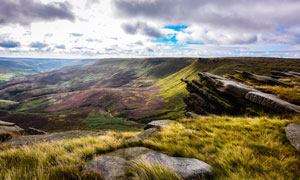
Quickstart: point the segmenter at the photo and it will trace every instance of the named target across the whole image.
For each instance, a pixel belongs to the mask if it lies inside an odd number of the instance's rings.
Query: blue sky
[[[300,57],[300,25],[299,21],[300,1],[288,0],[284,1],[280,0],[262,0],[242,1],[230,0],[226,1],[214,0],[207,1],[191,0],[153,0],[149,1],[129,0],[109,0],[105,1],[97,0],[83,0],[79,1],[63,0],[32,0],[22,1],[0,0],[0,56],[17,57],[45,57],[76,58],[129,57],[187,56],[192,57],[200,56],[207,57],[234,56],[247,56]],[[7,14],[10,9],[19,13]]]

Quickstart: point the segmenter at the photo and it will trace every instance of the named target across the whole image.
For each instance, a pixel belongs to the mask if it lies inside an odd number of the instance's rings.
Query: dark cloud
[[[68,3],[54,3],[44,4],[37,2],[33,0],[0,0],[0,25],[11,24],[17,24],[28,25],[36,21],[51,21],[59,19],[63,19],[71,21],[75,20],[75,16],[71,11],[71,5]]]
[[[4,42],[0,42],[0,47],[5,48],[15,48],[20,46],[20,43],[19,42],[9,41],[2,41]]]
[[[162,21],[166,23],[191,24],[195,23],[202,24],[206,24],[217,27],[239,29],[251,31],[263,30],[271,28],[280,24],[291,25],[300,24],[300,17],[299,13],[300,5],[300,1],[292,0],[250,0],[190,0],[153,0],[149,1],[133,0],[114,0],[115,10],[120,17],[132,17],[130,18],[141,17]]]
[[[138,22],[134,24],[129,24],[125,23],[121,25],[122,28],[126,33],[131,34],[135,34],[140,33],[144,35],[146,35],[150,37],[157,38],[162,37],[162,35],[159,30],[159,29],[156,28],[148,25],[147,23]]]
[[[49,46],[48,45],[48,44],[37,42],[33,42],[35,43],[31,43],[30,46],[32,48],[38,49],[42,49]]]

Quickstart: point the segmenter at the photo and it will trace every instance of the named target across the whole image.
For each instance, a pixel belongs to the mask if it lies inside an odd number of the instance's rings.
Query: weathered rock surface
[[[259,107],[271,111],[278,113],[300,113],[300,106],[295,105],[288,102],[280,99],[273,95],[259,91],[251,86],[246,85],[240,82],[233,81],[220,76],[215,75],[205,72],[198,74],[200,78],[200,81],[194,80],[190,81],[182,79],[184,80],[181,80],[187,84],[187,90],[191,93],[183,99],[187,106],[186,110],[189,111],[204,115],[211,113],[216,114],[221,114],[225,113],[230,114],[235,114],[242,113],[250,115],[253,112],[251,108]],[[240,71],[236,71],[248,77],[256,78],[262,80],[269,81],[286,86],[288,85],[283,82],[279,81],[269,77],[261,76],[256,75],[251,73]]]
[[[23,136],[13,139],[10,140],[6,142],[4,142],[13,146],[33,145],[39,143],[48,142],[57,141],[65,139],[69,139],[78,138],[89,136],[95,136],[104,135],[104,133],[103,132],[85,131],[73,130],[75,131],[69,131],[54,133],[42,135],[33,135]]]
[[[186,112],[185,115],[186,118],[194,118],[195,119],[199,117],[200,115],[197,114],[192,112]]]
[[[243,71],[239,71],[235,70],[235,72],[240,74],[246,78],[251,79],[264,84],[275,85],[279,85],[287,87],[293,87],[293,85],[288,83],[286,83],[282,81],[275,79],[271,77],[259,75],[254,74],[249,72]]]
[[[209,179],[212,175],[212,168],[207,164],[199,160],[187,158],[173,157],[142,147],[136,147],[134,148],[121,149],[114,152],[103,155],[97,158],[90,162],[88,166],[88,170],[96,173],[103,177],[104,180],[108,180],[129,179],[126,175],[129,170],[133,167],[134,163],[138,161],[138,160],[147,161],[152,164],[156,165],[162,165],[167,168],[168,168],[178,175],[185,179],[189,180],[204,179]]]
[[[285,130],[286,132],[287,137],[291,144],[300,152],[300,124],[292,123],[288,125]]]
[[[30,127],[26,129],[21,132],[23,136],[24,135],[39,135],[48,134],[46,132],[35,128]]]
[[[166,126],[171,122],[173,121],[171,120],[156,120],[158,121],[153,121],[147,124],[144,128],[144,130],[146,130],[152,128],[160,129]]]
[[[15,123],[8,122],[2,121],[0,121],[0,126],[15,126]]]
[[[278,76],[285,77],[285,78],[294,77],[300,77],[300,76],[299,76],[293,73],[296,73],[294,72],[285,72],[273,70],[272,72],[271,70],[271,74]]]
[[[0,121],[0,142],[4,142],[7,141],[13,137],[13,135],[20,135],[23,130],[23,129],[18,126],[17,126],[13,123],[2,121]]]
[[[171,120],[157,120],[149,123],[144,127],[144,131],[139,134],[128,139],[125,141],[129,143],[139,139],[148,139],[152,137],[155,133],[161,130],[161,128],[165,127],[165,126],[169,125],[170,122],[175,122]]]
[[[8,122],[0,121],[0,134],[9,133],[18,134],[22,134],[20,133],[23,129],[13,123]]]
[[[155,128],[150,128],[145,130],[139,134],[128,139],[125,141],[129,143],[135,141],[139,139],[147,139],[152,137],[155,133],[159,131],[159,129]]]
[[[300,107],[287,102],[287,101],[282,100],[271,94],[263,93],[264,92],[259,92],[255,91],[257,92],[250,92],[246,94],[245,98],[250,101],[261,105],[269,108],[277,112],[298,113],[300,112]]]

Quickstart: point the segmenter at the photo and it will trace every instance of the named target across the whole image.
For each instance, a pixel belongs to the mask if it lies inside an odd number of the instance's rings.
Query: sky
[[[95,58],[118,57],[229,57],[244,56],[300,58],[300,0],[294,0],[75,0],[0,0],[0,57],[31,57],[64,58]]]

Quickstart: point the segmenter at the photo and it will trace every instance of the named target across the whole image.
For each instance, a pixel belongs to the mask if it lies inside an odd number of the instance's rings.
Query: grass
[[[199,159],[209,164],[213,167],[215,179],[234,179],[238,180],[243,179],[298,179],[300,176],[300,154],[291,146],[286,138],[284,130],[287,124],[294,120],[273,119],[265,118],[243,118],[221,117],[214,116],[210,117],[201,117],[198,119],[183,119],[179,121],[181,123],[175,123],[170,126],[165,128],[151,139],[141,142],[142,145],[162,152],[174,156],[186,157]]]
[[[100,177],[94,174],[84,172],[85,169],[84,164],[95,155],[112,151],[118,148],[124,147],[126,145],[124,140],[135,134],[136,133],[122,133],[108,132],[105,136],[80,138],[80,139],[65,140],[57,142],[40,144],[32,147],[24,147],[16,149],[6,147],[6,149],[2,147],[2,151],[0,153],[0,166],[6,168],[0,168],[0,179],[11,180],[31,180],[74,179],[80,180],[81,179],[101,179]]]
[[[0,109],[9,109],[10,107],[18,104],[18,102],[7,100],[0,100]]]
[[[257,86],[258,89],[262,89],[272,93],[273,94],[274,94],[279,98],[287,101],[291,103],[300,105],[300,88],[297,86],[292,88],[288,88],[280,86]]]
[[[285,179],[289,180],[299,179],[300,175],[300,154],[290,144],[286,137],[284,130],[288,123],[300,121],[299,117],[289,120],[263,117],[257,118],[207,116],[207,117],[202,116],[197,119],[182,119],[164,128],[150,139],[144,140],[140,140],[127,144],[125,140],[138,133],[132,132],[121,133],[119,132],[108,132],[106,135],[97,137],[88,137],[49,143],[44,143],[30,147],[12,148],[2,145],[0,147],[0,166],[5,168],[0,168],[0,179],[10,179],[14,180],[19,179],[25,180],[34,179],[101,179],[96,175],[85,172],[85,164],[95,156],[109,152],[119,148],[142,146],[173,156],[192,158],[196,158],[210,164],[213,168],[214,179],[236,180],[245,179],[267,179],[278,180]],[[137,161],[131,173],[131,178],[136,179],[181,179],[166,168],[158,164],[150,164],[146,162]]]
[[[134,164],[132,172],[130,173],[132,177],[130,178],[133,180],[183,180],[182,178],[177,175],[173,172],[162,165],[158,164],[152,164],[148,162],[140,160],[139,160],[134,163]]]
[[[132,121],[128,121],[122,118],[116,117],[114,117],[110,114],[106,112],[102,111],[92,111],[88,116],[85,123],[88,128],[93,129],[102,129],[100,130],[106,129],[107,131],[107,129],[131,131],[139,131],[141,127],[141,125],[137,123]]]

